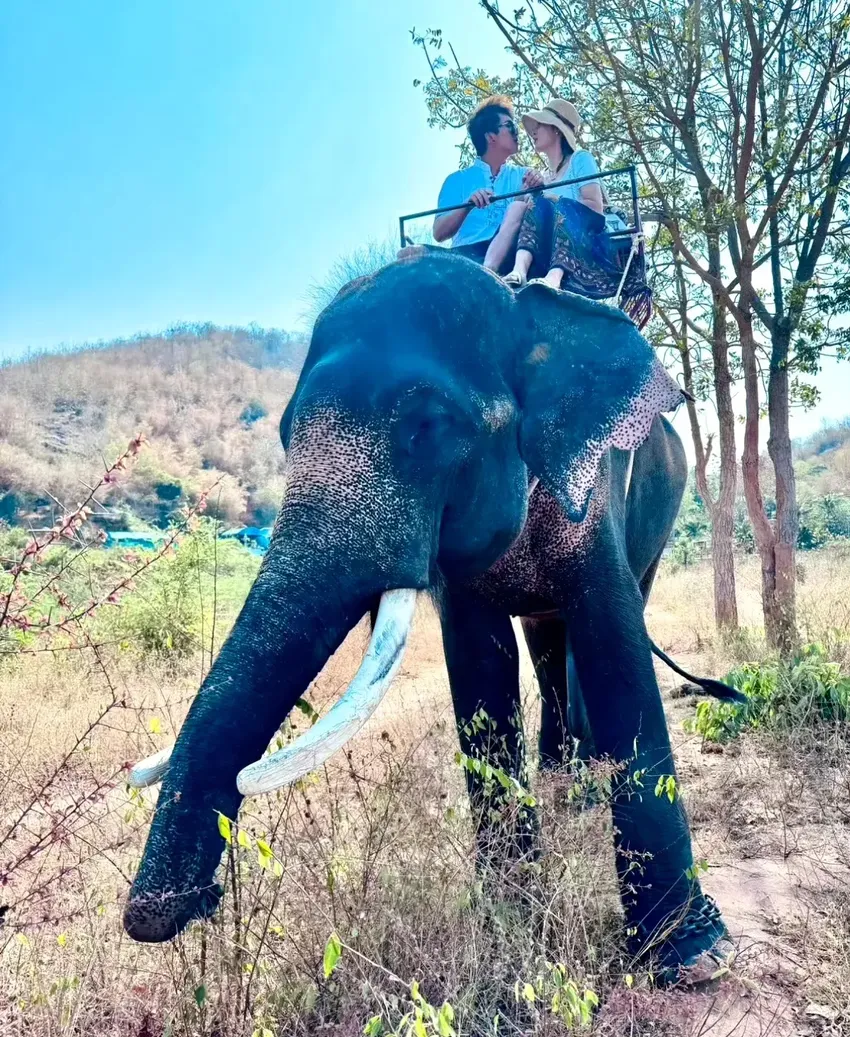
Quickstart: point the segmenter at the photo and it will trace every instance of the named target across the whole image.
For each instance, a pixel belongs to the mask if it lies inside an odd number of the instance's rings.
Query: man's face
[[[506,157],[510,156],[516,153],[518,149],[518,131],[513,118],[506,114],[500,114],[500,121],[498,131],[488,134],[489,148],[497,150]]]

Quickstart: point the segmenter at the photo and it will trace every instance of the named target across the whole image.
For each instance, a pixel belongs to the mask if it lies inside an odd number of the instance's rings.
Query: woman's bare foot
[[[503,280],[510,287],[517,289],[523,287],[526,283],[533,259],[533,254],[529,251],[525,249],[519,249],[516,254],[514,266],[513,270],[504,276]]]
[[[542,280],[546,284],[555,289],[560,289],[565,270],[559,267],[554,267],[548,272]]]

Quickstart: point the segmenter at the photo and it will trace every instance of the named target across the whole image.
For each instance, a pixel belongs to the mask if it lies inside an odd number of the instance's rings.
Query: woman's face
[[[557,148],[560,142],[558,131],[552,126],[534,121],[529,120],[530,124],[530,128],[529,132],[536,151],[541,154]]]

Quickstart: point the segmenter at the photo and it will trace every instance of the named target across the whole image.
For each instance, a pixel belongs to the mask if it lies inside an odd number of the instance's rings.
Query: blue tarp
[[[108,548],[113,547],[138,548],[153,550],[160,546],[166,538],[166,534],[153,532],[149,533],[130,531],[108,531],[104,546]]]
[[[104,546],[108,548],[122,547],[154,550],[161,545],[169,534],[162,532],[108,531]],[[237,527],[221,532],[219,539],[236,539],[245,546],[261,553],[268,549],[270,542],[272,527]]]

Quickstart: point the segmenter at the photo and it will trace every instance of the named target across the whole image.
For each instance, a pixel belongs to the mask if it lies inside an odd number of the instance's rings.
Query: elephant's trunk
[[[235,819],[242,798],[236,780],[240,771],[261,758],[277,728],[327,660],[384,587],[369,587],[365,580],[352,580],[353,586],[343,590],[318,551],[301,539],[277,534],[235,626],[187,716],[170,759],[140,869],[133,884],[125,914],[125,928],[134,939],[153,942],[170,939],[193,918],[212,914],[221,893],[213,880],[224,846],[218,827],[218,813]]]
[[[415,608],[417,591],[410,588],[384,592],[367,653],[355,677],[341,698],[319,722],[291,745],[242,769],[237,778],[237,787],[244,796],[265,793],[292,783],[305,774],[316,769],[357,733],[383,699],[402,660]],[[131,769],[128,781],[133,788],[144,788],[156,783],[167,772],[174,746],[170,746],[135,764]]]

